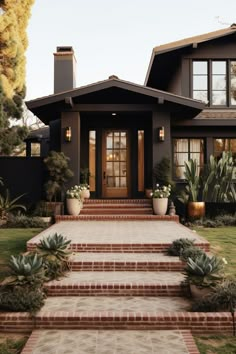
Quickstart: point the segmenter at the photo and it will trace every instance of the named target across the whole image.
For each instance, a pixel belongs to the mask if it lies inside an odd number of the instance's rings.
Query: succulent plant
[[[225,264],[223,260],[215,256],[210,257],[204,253],[198,257],[194,260],[189,257],[185,268],[184,273],[189,284],[194,284],[200,287],[205,287],[214,286],[223,280],[224,276],[224,264]]]
[[[36,254],[29,254],[27,255],[11,256],[9,263],[10,272],[10,276],[6,277],[2,282],[1,285],[24,285],[29,284],[33,286],[34,285],[42,284],[44,280],[44,276],[43,261],[41,257]]]
[[[68,259],[71,253],[68,249],[69,245],[71,241],[66,239],[63,235],[55,233],[55,234],[49,236],[44,238],[45,239],[40,240],[40,244],[37,247],[37,251],[43,258],[44,263],[46,270],[46,274],[50,279],[54,279],[64,274],[68,269],[69,271]]]
[[[190,258],[193,260],[194,260],[203,254],[204,252],[203,250],[195,246],[191,246],[183,249],[180,255],[180,259],[183,261],[187,261],[189,257]]]
[[[185,250],[186,248],[193,247],[194,245],[194,241],[186,238],[179,238],[181,239],[174,240],[171,245],[167,250],[167,253],[172,256],[180,256],[184,249]]]

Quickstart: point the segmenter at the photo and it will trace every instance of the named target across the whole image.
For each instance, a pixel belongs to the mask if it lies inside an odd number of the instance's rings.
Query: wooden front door
[[[102,194],[103,198],[127,198],[129,194],[129,147],[128,130],[104,130],[103,133],[102,156],[102,179],[103,183]]]

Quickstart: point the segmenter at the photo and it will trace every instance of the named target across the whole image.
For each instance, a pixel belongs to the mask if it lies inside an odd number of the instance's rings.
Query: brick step
[[[121,204],[115,203],[83,203],[83,209],[94,209],[98,208],[109,209],[134,209],[152,209],[152,205],[151,204],[137,203],[119,203]]]
[[[107,207],[105,208],[101,207],[97,208],[92,207],[94,208],[82,208],[80,212],[80,215],[147,215],[153,215],[153,211],[152,208],[128,208],[130,207],[123,208],[119,207],[119,208],[112,207],[112,208]]]
[[[132,330],[136,329],[149,330],[190,330],[194,334],[217,334],[232,335],[232,316],[230,312],[220,312],[216,313],[212,312],[204,313],[181,311],[141,311],[137,312],[124,310],[126,311],[100,311],[100,310],[89,313],[86,311],[47,311],[41,310],[33,316],[28,313],[0,312],[0,332],[28,332],[34,329],[53,329],[53,334],[56,329],[78,329],[82,330],[95,329],[103,330],[118,329]],[[30,351],[23,351],[22,354],[31,353]],[[37,353],[46,353],[46,351],[37,351]]]
[[[55,220],[56,222],[65,221],[93,221],[91,220],[98,221],[114,221],[118,220],[123,221],[172,221],[179,222],[179,216],[177,215],[172,216],[166,215],[126,215],[121,215],[117,214],[119,215],[80,215],[76,216],[70,215],[57,215],[55,216]]]
[[[78,348],[72,353],[77,353],[90,354],[95,353],[99,354],[116,353],[129,353],[142,354],[146,353],[171,354],[200,354],[190,331],[186,330],[179,331],[169,330],[149,330],[145,331],[137,330],[132,330],[128,331],[122,330],[97,330],[92,329],[87,331],[75,330],[34,330],[27,342],[25,347],[21,353],[23,354],[44,353],[71,353],[73,348]]]
[[[152,200],[150,199],[93,199],[89,198],[91,199],[85,199],[84,201],[84,205],[95,204],[102,204],[106,205],[106,204],[110,205],[111,204],[134,204],[136,205],[143,204],[151,206],[152,204]]]
[[[110,253],[85,253],[72,254],[69,263],[70,269],[73,271],[182,271],[184,267],[185,263],[180,261],[178,257],[174,257],[168,256],[162,253],[155,254],[155,253]]]
[[[85,221],[81,222],[75,221],[61,221],[46,229],[36,236],[27,242],[27,248],[29,251],[34,249],[41,239],[55,233],[61,234],[68,238],[71,242],[70,249],[75,252],[129,253],[152,253],[165,252],[174,240],[183,237],[193,240],[197,246],[209,253],[210,248],[209,242],[202,238],[196,233],[185,227],[172,221],[167,223],[162,221],[151,221],[147,222],[139,221],[122,220],[106,221],[101,220],[99,221]]]
[[[124,296],[179,296],[183,295],[185,289],[181,284],[184,278],[183,274],[176,272],[146,272],[142,271],[132,272],[118,272],[120,271],[112,272],[100,271],[94,272],[85,271],[81,272],[70,272],[64,279],[51,281],[45,284],[48,296],[111,296],[117,295]]]

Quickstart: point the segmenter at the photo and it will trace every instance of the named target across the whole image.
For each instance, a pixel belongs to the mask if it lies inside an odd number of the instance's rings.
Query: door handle
[[[103,174],[103,179],[106,179],[106,171],[104,171]]]

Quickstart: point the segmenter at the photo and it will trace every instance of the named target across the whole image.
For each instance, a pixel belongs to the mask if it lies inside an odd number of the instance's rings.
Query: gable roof
[[[52,120],[57,118],[60,111],[68,101],[74,102],[78,104],[83,103],[84,97],[87,97],[86,103],[93,104],[94,96],[103,91],[105,96],[110,90],[115,89],[119,90],[117,100],[119,100],[119,93],[124,92],[125,95],[134,94],[138,97],[156,99],[152,101],[158,103],[158,100],[169,102],[178,105],[198,111],[198,113],[205,107],[205,103],[193,99],[180,96],[163,91],[137,84],[119,79],[112,75],[109,79],[84,86],[60,93],[54,94],[29,101],[26,102],[27,107],[45,123],[51,119],[47,118],[44,118],[48,110],[50,112]],[[51,115],[55,112],[56,118]],[[137,97],[137,103],[140,103]],[[108,102],[111,103],[118,103],[116,102]]]
[[[152,53],[148,69],[145,80],[145,85],[147,84],[150,72],[156,55],[160,55],[169,52],[197,44],[209,41],[236,33],[236,24],[232,24],[231,26],[223,29],[203,34],[191,37],[176,41],[161,45],[154,47]]]

